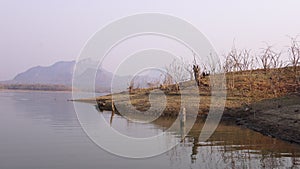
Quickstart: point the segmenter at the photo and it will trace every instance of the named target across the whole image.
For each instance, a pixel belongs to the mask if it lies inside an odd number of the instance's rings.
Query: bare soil
[[[270,99],[268,99],[254,103],[250,105],[244,106],[237,109],[229,109],[224,112],[224,119],[235,121],[236,124],[244,126],[251,129],[259,132],[265,135],[271,136],[283,140],[295,143],[300,144],[300,93],[292,93],[282,97]]]

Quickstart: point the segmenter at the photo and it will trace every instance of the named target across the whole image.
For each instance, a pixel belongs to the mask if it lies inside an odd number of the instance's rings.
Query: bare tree
[[[184,62],[184,66],[183,64],[185,71],[187,71],[189,74],[191,82],[194,78],[193,73],[193,66],[191,64],[185,63]]]
[[[196,82],[197,86],[200,86],[200,74],[201,76],[200,71],[200,67],[197,63],[196,58],[196,54],[197,53],[193,52],[194,61],[193,62],[193,68],[194,78]]]
[[[226,74],[227,73],[232,72],[232,67],[233,63],[229,55],[223,55],[223,56],[225,59],[223,66],[223,68]]]
[[[180,60],[176,59],[173,60],[172,63],[167,66],[166,65],[166,70],[168,74],[172,76],[172,77],[176,84],[177,83],[184,81],[186,81],[188,78],[189,80],[190,70],[188,72],[188,65],[187,67],[186,63],[183,58],[180,58]]]
[[[283,67],[283,63],[281,59],[281,53],[283,52],[275,52],[277,51],[273,50],[273,46],[271,46],[267,44],[267,46],[261,50],[261,54],[260,55],[257,59],[261,67],[264,71],[265,76],[264,77],[266,81],[269,81],[269,85],[271,90],[276,97],[279,94],[280,90],[281,77],[279,77],[283,74],[279,73],[283,70],[281,69],[277,69]],[[271,91],[265,90],[265,92],[269,93]]]
[[[128,82],[128,87],[129,93],[133,93],[132,92],[134,88],[134,80],[130,80],[132,81]]]
[[[274,68],[278,68],[280,64],[280,60],[281,52],[276,52],[272,49],[273,47],[274,46],[267,45],[266,47],[262,49],[261,54],[257,59],[259,64],[260,64],[262,68],[266,73],[269,69]]]
[[[293,65],[293,68],[296,68],[300,63],[300,45],[296,38],[291,38],[291,47],[290,45],[288,52],[289,50],[289,57],[290,55],[289,60],[292,67]]]
[[[291,44],[288,50],[289,56],[289,65],[292,66],[293,70],[293,71],[295,82],[299,83],[298,72],[298,70],[297,69],[300,64],[300,45],[298,40],[297,42],[297,36],[296,38],[292,38],[291,36],[290,40],[291,38]]]
[[[225,55],[225,62],[223,67],[226,73],[231,73],[227,75],[230,78],[229,83],[229,88],[233,89],[235,86],[235,74],[232,72],[241,71],[242,71],[242,67],[241,63],[242,61],[241,53],[236,50],[235,45],[233,45],[233,46],[229,53]]]
[[[253,66],[252,61],[253,63],[253,58],[250,53],[251,53],[251,50],[245,49],[241,50],[237,50],[234,46],[229,53],[225,56],[225,60],[224,69],[226,72],[245,71],[248,70]]]
[[[240,51],[239,55],[241,56],[241,63],[237,64],[239,65],[241,70],[244,71],[250,70],[251,72],[253,69],[254,63],[254,59],[252,54],[251,56],[251,50],[245,49],[241,51]]]
[[[278,96],[280,94],[281,90],[282,77],[281,77],[283,74],[283,69],[281,69],[283,65],[283,61],[281,59],[281,52],[274,52],[274,53],[271,58],[271,65],[273,69],[271,69],[270,75],[271,89],[273,90],[273,94],[276,96]]]

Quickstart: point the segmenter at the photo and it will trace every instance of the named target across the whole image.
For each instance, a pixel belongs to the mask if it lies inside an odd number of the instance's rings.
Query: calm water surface
[[[66,100],[71,98],[71,93],[51,92],[16,92],[0,91],[1,116],[0,121],[0,169],[84,169],[131,169],[135,168],[142,169],[151,169],[155,168],[160,169],[219,168],[300,168],[300,146],[291,144],[279,140],[264,136],[258,133],[232,125],[220,124],[217,130],[211,138],[206,142],[199,142],[197,139],[200,133],[201,123],[197,123],[182,143],[167,153],[155,157],[140,160],[128,159],[113,155],[101,149],[90,140],[83,131],[78,123],[72,102]],[[152,135],[161,131],[173,121],[165,118],[152,124],[135,124],[117,115],[115,115],[111,125],[118,130],[129,135],[138,133],[148,135]],[[104,117],[110,122],[111,112],[103,112]]]

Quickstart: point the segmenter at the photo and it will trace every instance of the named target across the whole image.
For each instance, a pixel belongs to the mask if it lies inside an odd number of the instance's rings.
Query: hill
[[[9,89],[34,90],[72,90],[72,82],[74,67],[76,63],[75,61],[60,61],[48,66],[36,66],[16,75],[12,80],[4,81],[0,82],[0,89]],[[110,92],[111,88],[111,84],[114,77],[114,90],[122,90],[127,87],[132,76],[115,76],[110,72],[101,68],[97,70],[97,72],[95,80],[96,92]],[[91,68],[84,71],[80,76],[83,82],[90,83],[86,78],[90,73],[96,71]],[[144,79],[151,79],[151,75],[139,75],[139,81],[147,81]],[[96,64],[89,60],[84,60],[84,62],[88,62],[85,64]]]

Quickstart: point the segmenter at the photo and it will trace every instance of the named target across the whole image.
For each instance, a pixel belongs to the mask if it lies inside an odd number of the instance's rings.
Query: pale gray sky
[[[263,40],[280,48],[289,44],[289,40],[286,35],[294,36],[300,33],[299,10],[300,0],[253,0],[249,1],[233,0],[220,1],[215,0],[205,1],[193,0],[189,1],[175,0],[156,0],[146,1],[138,0],[114,1],[115,0],[105,1],[47,0],[0,0],[0,64],[0,80],[7,80],[13,78],[16,74],[33,66],[40,65],[45,66],[50,65],[57,61],[66,60],[75,60],[84,44],[92,34],[110,22],[119,18],[133,14],[148,12],[155,12],[169,14],[184,19],[197,27],[211,42],[215,47],[216,51],[220,54],[230,49],[234,39],[237,46],[243,48],[247,48],[258,49],[263,46]]]

